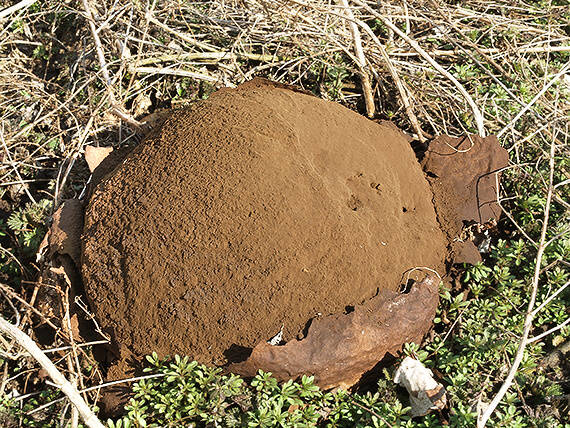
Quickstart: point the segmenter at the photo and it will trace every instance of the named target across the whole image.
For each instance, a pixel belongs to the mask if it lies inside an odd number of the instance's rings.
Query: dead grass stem
[[[442,1],[398,0],[380,3],[370,0],[281,0],[270,2],[262,0],[183,2],[172,0],[133,2],[127,0],[66,2],[24,0],[0,11],[0,196],[14,210],[47,198],[57,207],[65,198],[80,196],[90,177],[81,155],[86,144],[116,147],[135,143],[147,129],[143,125],[149,114],[165,108],[182,106],[223,86],[235,86],[257,75],[296,85],[380,119],[390,119],[422,142],[437,134],[461,135],[466,133],[497,134],[503,146],[511,152],[511,174],[522,174],[526,149],[531,146],[545,159],[552,155],[544,148],[555,142],[558,153],[568,153],[570,103],[569,40],[563,6],[538,7],[519,0],[471,0],[454,4]],[[82,311],[88,311],[81,301],[65,301],[60,325],[38,308],[36,286],[31,299],[9,285],[0,284],[1,292],[10,299],[6,314],[22,311],[19,328],[27,328],[35,317],[59,332],[53,347],[66,351],[57,368],[74,376],[85,398],[103,381],[99,372],[88,378],[81,373],[81,360],[90,358],[70,324],[70,309],[74,304]],[[0,253],[24,275],[31,265],[19,255],[9,237],[3,240]],[[545,240],[534,241],[508,210],[512,196],[497,187],[497,198],[524,238],[540,250]],[[549,191],[552,201],[567,207],[560,183]],[[539,337],[528,339],[527,329],[521,345]]]

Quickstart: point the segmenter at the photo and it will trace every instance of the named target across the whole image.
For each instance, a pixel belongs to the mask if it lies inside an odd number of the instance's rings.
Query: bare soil
[[[283,325],[285,342],[300,336],[310,319],[344,311],[376,295],[379,290],[398,290],[404,272],[419,265],[443,271],[447,242],[438,225],[432,201],[432,193],[405,135],[389,124],[377,124],[339,105],[263,80],[253,80],[234,89],[224,89],[186,109],[173,113],[161,129],[151,135],[96,187],[86,211],[83,239],[82,270],[86,290],[101,325],[112,334],[117,344],[140,356],[154,349],[161,355],[184,354],[205,363],[223,364],[233,359],[236,350],[250,349],[275,335]]]

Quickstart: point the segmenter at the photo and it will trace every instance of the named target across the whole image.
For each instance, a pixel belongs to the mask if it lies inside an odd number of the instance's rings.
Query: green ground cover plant
[[[452,280],[441,286],[440,303],[432,334],[421,344],[407,344],[401,357],[410,354],[432,369],[447,391],[448,408],[419,418],[411,418],[408,397],[392,380],[397,362],[380,370],[376,382],[355,391],[321,391],[310,376],[280,384],[268,373],[260,373],[253,379],[243,379],[177,356],[160,360],[149,348],[144,377],[131,384],[132,395],[123,415],[104,421],[109,427],[180,426],[472,427],[506,380],[524,335],[528,303],[536,289],[535,314],[518,370],[486,426],[500,427],[570,427],[569,301],[570,259],[569,137],[570,95],[570,6],[567,1],[349,1],[361,35],[366,64],[361,68],[355,58],[354,41],[341,7],[328,1],[155,2],[61,1],[49,0],[28,5],[0,18],[0,304],[1,314],[37,340],[43,349],[61,347],[66,350],[48,354],[66,377],[75,381],[95,411],[106,368],[94,359],[92,345],[75,349],[65,325],[70,306],[89,308],[69,298],[70,290],[39,275],[43,268],[35,256],[55,210],[63,199],[80,196],[90,176],[82,155],[86,145],[121,147],[137,145],[142,135],[137,125],[149,114],[183,106],[206,97],[218,87],[237,84],[257,75],[300,86],[366,114],[360,75],[370,76],[377,119],[391,119],[420,143],[439,133],[459,135],[479,129],[473,109],[449,78],[439,72],[388,24],[405,34],[457,80],[480,110],[486,132],[495,135],[509,152],[511,164],[502,174],[499,198],[504,212],[481,265],[455,267]],[[34,359],[5,336],[0,336],[0,426],[46,427],[83,426],[67,399],[51,384]],[[61,296],[54,306],[40,305],[42,295]],[[98,44],[87,23],[95,23]],[[1,12],[14,2],[0,1]],[[546,210],[550,215],[541,242]]]

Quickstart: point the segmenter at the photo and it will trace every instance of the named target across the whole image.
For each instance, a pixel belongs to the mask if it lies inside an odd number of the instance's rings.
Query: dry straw
[[[560,91],[569,91],[568,65],[556,69],[552,56],[570,51],[570,39],[555,16],[564,12],[559,6],[531,10],[525,2],[473,0],[464,2],[341,0],[337,1],[259,0],[188,2],[170,0],[143,2],[117,1],[43,2],[39,9],[33,0],[24,0],[0,11],[0,139],[1,143],[0,190],[15,200],[34,201],[33,187],[58,204],[63,198],[74,196],[74,185],[81,187],[89,178],[78,164],[85,145],[125,145],[141,137],[146,104],[178,106],[218,86],[234,86],[258,74],[287,83],[305,85],[323,97],[335,98],[372,116],[392,119],[422,142],[434,134],[498,133],[515,163],[510,171],[517,174],[521,147],[543,141],[551,145],[551,151],[539,149],[551,164],[544,228],[548,223],[549,201],[564,203],[563,185],[552,185],[553,149],[562,154],[568,147],[570,105],[560,101]],[[2,287],[3,292],[22,313],[18,328],[27,330],[33,313],[58,330],[58,347],[67,352],[58,368],[12,325],[2,319],[2,329],[30,351],[75,404],[86,421],[94,421],[75,387],[55,370],[64,370],[80,385],[95,385],[83,388],[84,397],[95,401],[100,377],[86,378],[80,369],[78,359],[89,358],[70,327],[68,316],[59,327],[35,305],[40,284],[33,284],[32,292],[15,296],[11,288]],[[478,421],[483,427],[513,379],[526,345],[542,337],[528,338],[534,316],[545,306],[534,307],[542,253],[548,244],[543,231],[539,241],[530,302],[519,349],[503,386]],[[497,191],[497,198],[510,219],[515,220],[507,210],[510,196]],[[29,172],[44,171],[56,177],[52,187],[46,187],[46,178]],[[72,303],[65,299],[61,314],[68,314]],[[8,249],[3,252],[23,267]],[[475,65],[480,72],[468,74]],[[63,297],[69,290],[58,289]],[[496,87],[494,94],[485,89]]]

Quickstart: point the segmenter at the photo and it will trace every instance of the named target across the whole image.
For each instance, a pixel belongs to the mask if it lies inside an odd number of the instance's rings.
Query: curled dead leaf
[[[438,289],[439,279],[434,275],[429,275],[413,286],[409,293],[405,294],[391,291],[382,293],[362,304],[355,306],[354,310],[347,314],[334,314],[326,317],[314,319],[306,338],[299,340],[293,340],[282,346],[274,346],[265,342],[258,344],[253,350],[249,358],[242,362],[232,364],[228,367],[229,371],[249,377],[255,376],[259,369],[271,372],[279,380],[291,379],[306,375],[314,375],[316,383],[323,389],[340,387],[347,388],[358,382],[363,374],[370,370],[388,353],[396,354],[407,341],[419,343],[431,327],[438,301]]]

